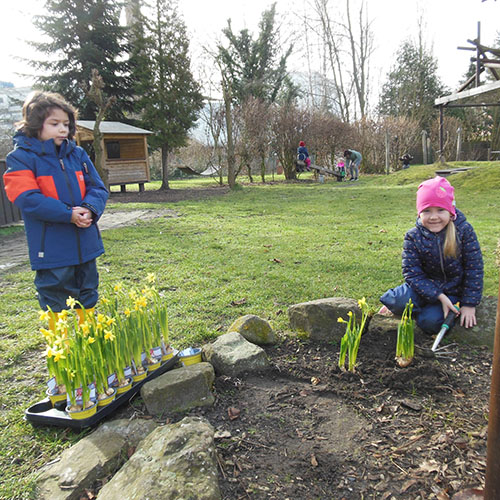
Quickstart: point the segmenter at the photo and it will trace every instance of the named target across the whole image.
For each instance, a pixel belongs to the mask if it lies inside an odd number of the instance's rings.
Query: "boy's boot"
[[[85,309],[85,312],[83,309],[77,308],[75,310],[78,316],[78,320],[79,324],[82,324],[85,320],[86,317],[91,318],[94,314],[94,312],[95,308],[91,308]]]

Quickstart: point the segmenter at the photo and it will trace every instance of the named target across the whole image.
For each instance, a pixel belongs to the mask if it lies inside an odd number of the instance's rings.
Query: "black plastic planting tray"
[[[152,372],[143,380],[133,384],[132,388],[126,392],[117,396],[115,400],[106,406],[98,408],[97,413],[92,416],[85,419],[77,420],[72,419],[64,410],[66,406],[66,401],[57,404],[53,407],[51,402],[48,397],[29,407],[25,412],[25,419],[34,425],[48,425],[81,429],[95,426],[104,418],[112,413],[119,407],[130,400],[140,389],[143,385],[169,370],[173,368],[179,358],[176,354],[174,357],[163,363],[159,368]]]

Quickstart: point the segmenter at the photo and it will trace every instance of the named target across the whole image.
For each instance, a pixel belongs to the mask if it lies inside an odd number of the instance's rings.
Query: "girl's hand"
[[[475,311],[475,307],[467,306],[462,306],[460,309],[460,325],[465,327],[466,328],[476,326],[477,322],[476,321]]]
[[[438,297],[439,302],[440,301],[442,305],[444,318],[446,318],[449,312],[451,311],[457,315],[461,313],[456,309],[454,305],[451,301],[445,294],[441,293]]]

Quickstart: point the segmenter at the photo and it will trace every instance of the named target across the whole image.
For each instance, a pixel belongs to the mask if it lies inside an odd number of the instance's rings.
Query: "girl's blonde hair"
[[[67,113],[69,120],[69,133],[68,138],[72,139],[76,132],[76,125],[77,113],[76,109],[65,100],[60,94],[42,91],[34,91],[28,95],[23,105],[22,114],[22,120],[16,124],[19,130],[29,137],[37,137],[42,129],[45,120],[54,108],[58,108]]]
[[[444,252],[444,258],[450,257],[455,258],[457,257],[457,251],[456,230],[454,222],[450,219],[446,229],[445,239],[443,248]]]

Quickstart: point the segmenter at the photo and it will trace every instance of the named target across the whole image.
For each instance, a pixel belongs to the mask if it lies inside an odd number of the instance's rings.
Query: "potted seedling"
[[[399,367],[407,367],[412,362],[414,355],[414,322],[412,318],[413,303],[412,303],[411,298],[406,305],[399,323],[398,328],[396,352],[396,361]]]

